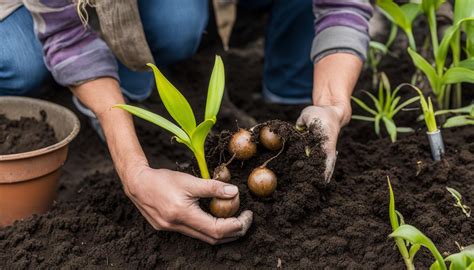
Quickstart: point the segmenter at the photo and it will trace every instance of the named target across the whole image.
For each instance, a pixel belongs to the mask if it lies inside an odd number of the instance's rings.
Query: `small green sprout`
[[[410,84],[402,84],[402,86],[409,86],[415,90],[418,94],[420,98],[420,102],[422,109],[423,113],[423,117],[425,121],[428,131],[429,132],[434,132],[438,131],[438,128],[436,120],[435,113],[432,102],[430,97],[429,96],[427,101],[421,90],[415,86]]]
[[[393,232],[388,236],[395,239],[396,244],[408,270],[415,270],[414,262],[414,258],[418,251],[423,246],[430,250],[436,260],[431,269],[447,270],[446,265],[441,254],[431,240],[420,231],[412,225],[404,224],[404,222],[397,213],[395,206],[395,198],[389,177],[387,176],[390,200],[389,203],[389,217]]]
[[[159,95],[164,105],[171,116],[179,125],[179,127],[173,123],[161,116],[137,107],[123,104],[117,104],[113,108],[119,108],[127,111],[132,114],[155,124],[172,133],[177,141],[187,146],[194,154],[198,164],[202,178],[210,180],[210,176],[205,157],[204,147],[206,138],[212,128],[216,122],[216,117],[219,111],[224,90],[225,81],[224,66],[220,57],[216,56],[214,67],[211,76],[208,91],[204,119],[204,121],[197,125],[194,113],[190,105],[183,95],[168,81],[155,65],[151,64],[147,64],[153,70]]]
[[[461,247],[461,249],[459,253],[453,254],[447,257],[445,260],[450,262],[450,270],[473,270],[474,268],[474,245],[470,245],[466,247]]]
[[[372,94],[370,92],[364,91],[373,101],[375,109],[371,108],[361,100],[352,96],[352,100],[358,104],[364,110],[371,114],[371,116],[352,115],[352,119],[364,121],[374,122],[374,129],[376,134],[380,136],[380,122],[383,121],[383,122],[392,142],[395,142],[397,138],[397,133],[402,132],[412,132],[413,129],[406,127],[397,127],[393,119],[398,112],[407,106],[421,98],[417,97],[414,97],[407,100],[399,105],[401,97],[397,95],[401,87],[400,86],[392,91],[388,78],[384,73],[381,73],[380,78],[381,78],[378,91],[378,97],[376,97]]]
[[[463,210],[461,211],[469,218],[471,214],[471,210],[468,206],[463,204],[462,201],[462,195],[456,189],[448,187],[445,188],[451,193],[451,194],[454,198],[456,202],[457,203],[453,204],[454,206],[459,208]]]
[[[408,39],[409,47],[416,51],[416,45],[414,36],[413,31],[413,22],[419,14],[421,10],[420,4],[414,3],[408,3],[399,5],[392,0],[378,0],[375,2],[385,16],[389,20],[394,24],[401,28],[405,33]]]

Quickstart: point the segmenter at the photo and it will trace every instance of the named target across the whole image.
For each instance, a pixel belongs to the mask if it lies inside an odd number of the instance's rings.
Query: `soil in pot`
[[[4,115],[0,115],[0,155],[4,155],[13,154],[31,151],[43,148],[57,143],[57,140],[55,136],[54,129],[46,122],[47,116],[46,112],[40,110],[41,120],[31,117],[22,117],[18,120],[10,120]]]

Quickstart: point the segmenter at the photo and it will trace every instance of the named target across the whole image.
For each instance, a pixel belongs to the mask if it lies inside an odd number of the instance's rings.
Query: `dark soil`
[[[43,111],[40,112],[41,118],[40,120],[30,117],[22,117],[18,120],[11,120],[0,114],[0,155],[4,155],[13,154],[31,151],[43,148],[55,144],[57,141],[53,128],[48,124],[46,122],[47,114]]]
[[[463,195],[465,204],[474,207],[474,133],[472,127],[443,130],[447,152],[444,160],[436,163],[431,160],[429,146],[421,123],[415,122],[416,112],[404,112],[395,120],[401,125],[415,127],[416,133],[401,136],[393,145],[389,139],[375,137],[372,125],[354,121],[342,131],[339,141],[339,154],[332,182],[325,186],[321,180],[323,154],[318,149],[322,138],[305,134],[301,140],[285,124],[280,132],[288,138],[285,152],[268,165],[279,176],[277,191],[268,199],[257,199],[248,192],[245,182],[251,169],[261,164],[274,154],[259,147],[259,156],[245,162],[232,162],[230,168],[233,173],[232,182],[240,187],[242,209],[254,210],[254,223],[245,237],[234,242],[218,246],[212,246],[176,233],[154,231],[123,192],[107,153],[93,132],[85,127],[71,146],[69,162],[65,166],[58,202],[49,213],[16,223],[0,231],[0,268],[74,269],[91,268],[148,269],[159,268],[222,269],[275,268],[279,265],[285,268],[338,269],[403,269],[404,265],[393,241],[387,237],[391,231],[388,214],[388,196],[387,175],[391,178],[396,198],[397,208],[403,215],[406,222],[417,227],[434,241],[442,253],[453,253],[458,251],[455,240],[464,246],[474,243],[474,219],[465,217],[459,208],[453,206],[454,200],[446,189],[446,185],[456,189]],[[266,105],[260,96],[263,58],[258,43],[244,54],[231,52],[223,55],[227,77],[227,89],[236,104],[261,122],[277,118],[293,124],[303,106]],[[206,89],[215,51],[213,47],[203,49],[192,59],[170,69],[171,79],[190,101],[197,114],[202,116]],[[153,167],[164,167],[192,171],[191,156],[185,147],[170,144],[170,134],[138,119],[137,124],[138,135]],[[406,57],[401,60],[388,59],[382,66],[394,83],[410,80],[411,72]],[[218,145],[225,142],[230,133],[225,131],[212,134],[208,145],[211,167],[230,158]],[[237,130],[237,125],[231,115],[221,115],[215,130]],[[418,269],[426,269],[433,263],[429,253],[422,249],[415,260]],[[154,111],[164,114],[163,104],[155,94],[144,105]],[[56,93],[52,100],[71,107],[70,95],[65,91]],[[370,89],[370,74],[363,74],[357,89]],[[305,155],[304,148],[308,144],[313,150],[309,158]],[[413,96],[413,92],[403,90],[404,97]],[[354,113],[362,113],[356,107]]]

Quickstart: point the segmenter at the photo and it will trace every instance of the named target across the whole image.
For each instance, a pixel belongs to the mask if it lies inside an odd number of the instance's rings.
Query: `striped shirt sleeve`
[[[366,59],[367,52],[370,39],[368,32],[369,21],[372,16],[373,10],[369,0],[313,0],[313,9],[315,16],[314,31],[315,29],[315,37],[313,41],[311,53],[311,59],[316,62],[327,55],[338,52],[346,52],[354,54],[364,60]]]

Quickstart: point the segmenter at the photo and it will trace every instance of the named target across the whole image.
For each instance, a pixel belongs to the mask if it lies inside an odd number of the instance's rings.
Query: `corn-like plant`
[[[446,187],[446,188],[451,195],[452,195],[456,202],[455,204],[452,204],[456,207],[460,208],[464,214],[468,217],[470,217],[471,213],[471,210],[469,206],[463,204],[462,199],[462,195],[456,189],[448,187]]]
[[[398,112],[407,106],[417,101],[420,97],[414,97],[407,100],[400,104],[399,104],[401,97],[397,95],[401,87],[398,87],[392,91],[388,78],[384,73],[381,72],[378,93],[378,97],[375,97],[371,92],[364,91],[372,100],[375,108],[371,108],[361,100],[352,96],[352,100],[358,104],[358,105],[372,116],[353,115],[352,119],[364,121],[374,122],[374,129],[376,134],[380,136],[380,122],[383,122],[388,134],[389,134],[392,142],[395,142],[397,138],[397,133],[406,132],[412,132],[413,129],[406,127],[397,127],[393,118]]]
[[[432,241],[425,235],[415,227],[407,224],[400,224],[395,205],[395,198],[389,177],[387,177],[390,198],[389,205],[389,217],[393,232],[388,236],[394,239],[396,244],[408,270],[415,270],[414,261],[415,256],[422,246],[428,249],[432,254],[436,260],[431,269],[447,270],[446,265],[442,256]]]
[[[401,28],[405,33],[408,39],[409,47],[416,51],[416,44],[413,32],[413,22],[421,12],[421,8],[420,4],[414,3],[408,3],[399,5],[392,0],[377,0],[376,3],[384,15],[394,24]]]
[[[159,95],[164,105],[171,116],[179,125],[178,126],[161,116],[145,110],[141,108],[128,105],[120,104],[115,105],[114,107],[123,109],[143,119],[155,124],[172,133],[177,141],[187,146],[194,154],[198,164],[202,178],[209,179],[210,177],[205,157],[204,146],[206,138],[211,129],[216,122],[216,117],[220,108],[222,97],[224,92],[225,78],[223,62],[219,56],[216,56],[214,67],[211,76],[208,91],[204,119],[199,125],[196,125],[196,118],[190,105],[183,95],[168,81],[155,65],[151,64],[147,64],[153,70]]]

